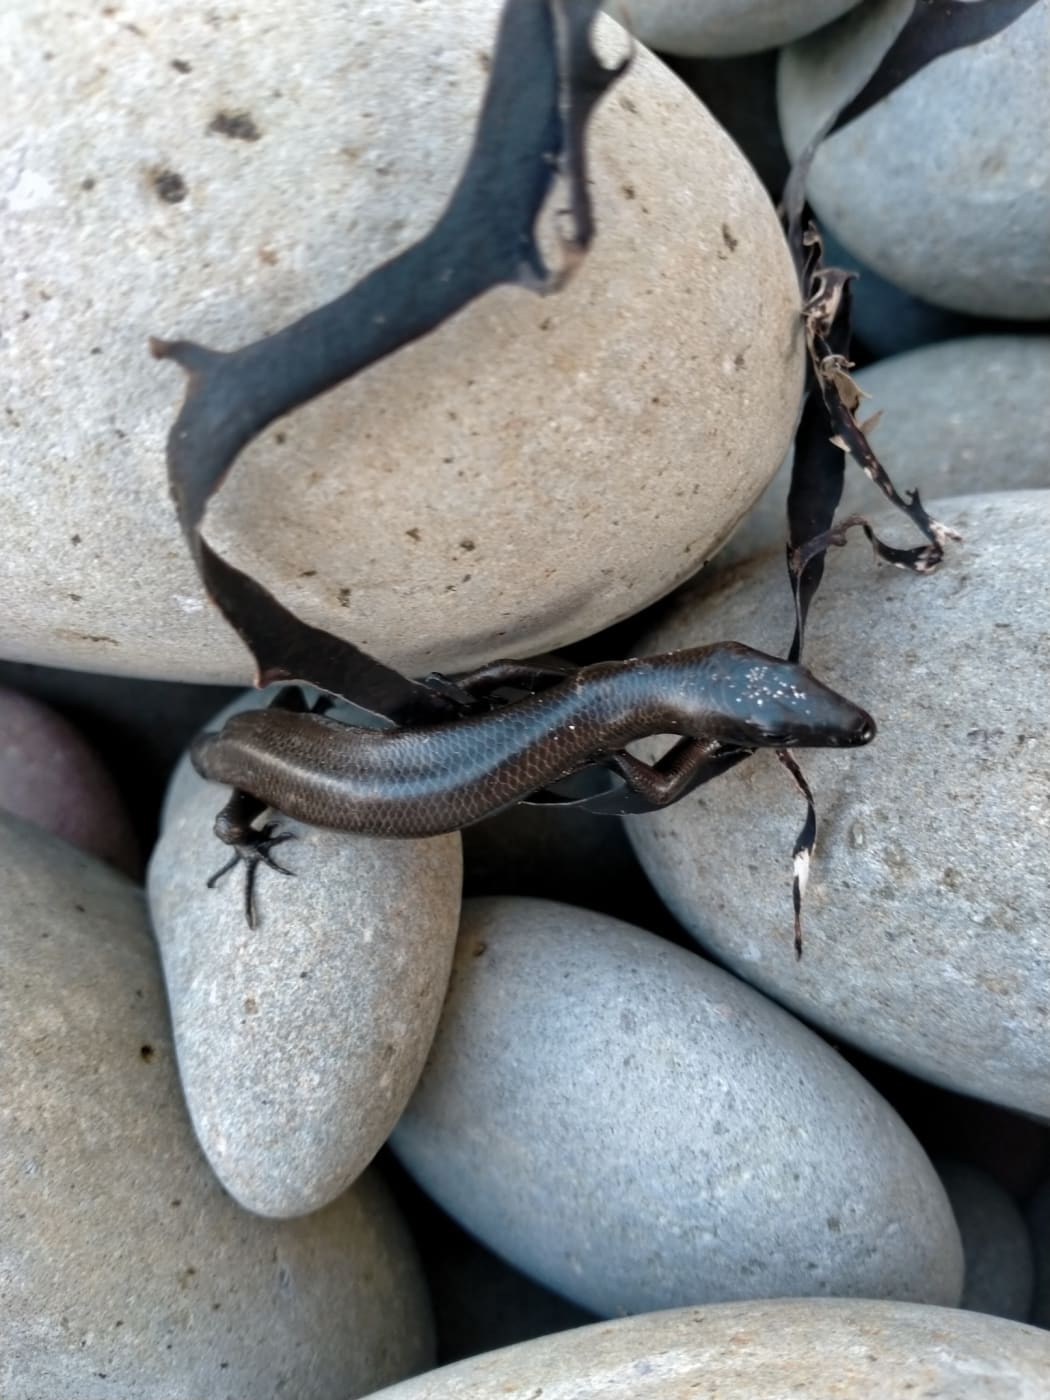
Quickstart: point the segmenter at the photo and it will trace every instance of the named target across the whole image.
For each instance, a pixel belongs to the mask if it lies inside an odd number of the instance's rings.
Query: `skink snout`
[[[855,747],[869,743],[875,736],[876,724],[868,712],[823,683],[803,666],[736,644],[725,644],[713,657],[711,694],[717,697],[723,738],[742,746],[769,748],[819,747]]]

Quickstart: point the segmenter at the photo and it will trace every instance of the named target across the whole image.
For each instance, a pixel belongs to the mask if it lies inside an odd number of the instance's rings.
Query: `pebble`
[[[0,685],[0,807],[59,836],[135,878],[142,871],[138,839],[117,788],[102,762],[73,726],[50,707]]]
[[[416,1181],[469,1232],[543,1285],[604,1316],[732,1298],[807,1294],[885,1296],[955,1304],[962,1290],[962,1249],[945,1194],[926,1156],[892,1109],[814,1034],[750,988],[686,950],[605,915],[531,898],[467,900],[449,993],[424,1076],[390,1143]]]
[[[1029,1317],[1033,1294],[1033,1254],[1030,1233],[1014,1200],[986,1173],[965,1162],[934,1159],[937,1169],[946,1190],[962,1237],[965,1260],[965,1283],[960,1307],[973,1311],[1025,1322]]]
[[[905,1395],[941,1400],[1045,1400],[1050,1369],[1050,1337],[1034,1327],[957,1310],[900,1302],[842,1299],[783,1299],[726,1303],[700,1308],[685,1308],[607,1322],[480,1356],[395,1385],[373,1400],[497,1400],[540,1395],[561,1400],[639,1400],[682,1400],[754,1400],[791,1395],[792,1400],[826,1400],[832,1390],[837,1400],[899,1400]]]
[[[860,751],[799,754],[822,818],[805,907],[806,953],[800,963],[792,956],[791,847],[802,816],[794,788],[772,754],[761,755],[666,811],[627,821],[635,848],[652,881],[681,923],[718,959],[810,1022],[924,1079],[1025,1112],[1050,1118],[1050,1017],[1045,992],[1050,976],[1046,699],[1050,685],[1044,640],[1046,579],[1050,565],[1050,491],[1017,491],[932,502],[933,514],[963,532],[940,571],[925,577],[874,565],[863,538],[833,555],[811,615],[805,656],[816,674],[871,710],[880,728],[874,743]],[[793,634],[793,613],[783,560],[769,554],[730,571],[690,597],[641,646],[643,653],[727,637],[782,653]],[[877,529],[908,540],[906,522],[897,514],[876,516]]]
[[[897,286],[929,302],[972,315],[1034,320],[1050,316],[1050,154],[1038,114],[1045,113],[1045,76],[1050,58],[1050,5],[1041,0],[991,38],[938,57],[826,141],[814,160],[807,189],[817,216],[865,263]],[[795,159],[830,114],[848,102],[876,66],[914,9],[913,0],[868,0],[831,27],[783,50],[779,74],[779,116],[787,150]]]
[[[164,443],[186,386],[178,368],[149,358],[147,337],[188,337],[220,350],[245,345],[342,293],[366,272],[424,234],[445,205],[471,141],[499,12],[498,0],[366,0],[348,12],[341,0],[305,0],[299,5],[152,6],[104,13],[94,1],[16,0],[10,23],[10,90],[0,118],[0,194],[9,298],[0,508],[8,528],[0,653],[26,660],[177,680],[247,682],[248,653],[203,596],[176,525],[165,474]],[[803,374],[796,281],[770,200],[730,138],[665,66],[639,48],[629,73],[596,112],[590,145],[598,237],[567,289],[549,298],[506,286],[482,297],[438,330],[273,426],[247,448],[208,514],[207,537],[224,556],[263,581],[294,611],[414,674],[469,667],[500,655],[531,655],[593,633],[674,588],[724,536],[772,476],[790,441]],[[627,37],[603,18],[607,59],[623,56]],[[30,509],[47,477],[47,511]]]
[[[368,1393],[432,1363],[432,1320],[419,1265],[408,1234],[381,1182],[370,1173],[328,1209],[294,1222],[267,1222],[246,1214],[222,1191],[194,1142],[180,1092],[164,994],[141,891],[108,867],[35,828],[0,813],[0,924],[4,939],[0,1018],[6,1035],[0,1075],[6,1125],[0,1139],[0,1209],[4,1222],[5,1305],[0,1323],[0,1389],[7,1400],[228,1400],[233,1397],[339,1400]]]
[[[1046,447],[1050,431],[1050,337],[976,336],[927,346],[880,361],[858,372],[855,380],[866,395],[860,415],[863,420],[880,411],[882,416],[870,432],[871,445],[902,495],[917,488],[923,500],[969,492],[1050,487],[1050,458]],[[717,558],[719,567],[771,549],[783,550],[786,534],[786,507],[792,461],[791,455]],[[883,498],[855,462],[847,460],[839,517],[878,510]]]
[[[456,939],[461,893],[461,842],[458,834],[413,841],[358,837],[279,820],[297,838],[277,849],[274,857],[296,874],[292,880],[263,868],[255,881],[259,924],[250,931],[243,909],[243,873],[235,869],[213,890],[204,882],[228,857],[211,828],[230,792],[201,779],[184,759],[171,787],[161,836],[148,869],[149,902],[167,986],[180,1071],[191,1118],[208,1160],[228,1191],[246,1208],[266,1216],[289,1217],[315,1210],[339,1196],[370,1162],[388,1135],[416,1084],[437,1024]],[[217,729],[232,711],[270,699],[255,692],[221,712],[209,729]]]
[[[834,238],[826,229],[821,229],[827,265],[848,269],[858,273],[852,283],[852,327],[856,341],[878,360],[941,341],[988,333],[990,327],[987,321],[948,310],[917,298],[880,276]]]
[[[858,0],[632,0],[628,14],[630,27],[641,42],[658,51],[679,55],[721,57],[753,53],[785,45],[840,17]],[[615,0],[607,0],[607,8],[616,17],[624,12]]]

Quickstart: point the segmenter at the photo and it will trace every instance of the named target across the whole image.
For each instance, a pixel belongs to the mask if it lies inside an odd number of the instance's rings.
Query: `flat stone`
[[[965,1283],[960,1306],[973,1311],[1021,1321],[1029,1319],[1033,1295],[1033,1252],[1030,1234],[1020,1211],[1010,1195],[986,1173],[967,1163],[935,1158],[935,1165],[948,1194],[962,1239],[965,1259]]]
[[[201,780],[184,759],[166,805],[164,826],[148,870],[150,907],[164,969],[182,1083],[198,1139],[225,1188],[246,1208],[267,1216],[289,1217],[318,1209],[341,1194],[363,1171],[385,1140],[416,1085],[436,1027],[451,964],[459,916],[462,864],[459,834],[412,841],[350,836],[279,819],[297,837],[273,853],[297,878],[261,869],[256,880],[258,928],[248,929],[243,906],[243,872],[234,870],[212,891],[204,883],[229,855],[211,830],[229,790]],[[267,699],[255,692],[222,712],[210,728],[218,728],[229,713]]]
[[[54,710],[16,691],[0,686],[0,808],[46,829],[134,877],[140,875],[142,859],[136,834],[117,788],[102,762],[73,726]]]
[[[148,336],[186,337],[223,351],[247,344],[333,298],[428,230],[446,203],[471,143],[498,14],[498,0],[367,0],[349,12],[336,0],[289,6],[155,6],[106,14],[86,0],[57,9],[41,0],[16,0],[10,27],[9,93],[0,120],[0,196],[8,299],[0,504],[8,531],[0,652],[25,660],[182,680],[247,682],[251,673],[244,646],[203,598],[169,501],[163,446],[184,392],[184,376],[147,354]],[[552,298],[505,286],[481,298],[430,335],[271,427],[244,452],[207,519],[207,537],[226,558],[261,579],[290,609],[414,674],[468,667],[498,655],[529,655],[593,633],[670,590],[725,536],[776,470],[791,437],[803,373],[796,281],[770,200],[730,139],[666,67],[640,49],[628,75],[596,112],[590,144],[598,238],[570,286]],[[625,34],[603,19],[607,58],[625,53]]]
[[[899,1302],[835,1299],[780,1299],[681,1309],[616,1320],[511,1347],[435,1371],[385,1390],[375,1400],[501,1400],[508,1396],[541,1395],[576,1400],[599,1395],[605,1400],[680,1400],[754,1400],[791,1394],[792,1400],[827,1400],[831,1383],[837,1400],[898,1400],[905,1394],[965,1400],[1045,1400],[1050,1361],[1050,1337],[1036,1328],[957,1310]]]
[[[4,1223],[5,1304],[0,1325],[0,1387],[6,1400],[256,1400],[291,1395],[329,1400],[362,1395],[428,1365],[434,1353],[429,1306],[414,1249],[386,1191],[371,1172],[332,1206],[304,1220],[273,1223],[248,1216],[223,1192],[198,1151],[182,1102],[161,979],[141,893],[129,880],[50,835],[0,813],[0,926],[3,942],[0,1016],[6,1046],[1,1058],[0,1209]]]
[[[928,502],[935,515],[963,531],[941,570],[925,578],[874,564],[863,538],[833,556],[811,615],[805,656],[816,674],[870,710],[879,725],[878,738],[864,750],[799,754],[822,818],[805,908],[806,955],[797,963],[791,952],[791,846],[802,817],[795,791],[771,753],[758,756],[672,808],[627,822],[636,850],[652,881],[681,923],[720,960],[816,1025],[922,1078],[1029,1113],[1050,1117],[1050,891],[1047,876],[1047,734],[1044,703],[1050,684],[1044,639],[1046,578],[1050,564],[1050,491],[1017,491]],[[691,596],[639,649],[643,653],[729,637],[781,654],[793,635],[793,613],[783,560],[769,554],[728,572]],[[875,516],[876,528],[907,540],[906,522],[897,514]]]
[[[989,39],[940,56],[825,141],[814,161],[807,189],[818,218],[868,265],[897,286],[929,302],[976,315],[1036,320],[1050,315],[1050,153],[1043,135],[1047,105],[1045,76],[1050,58],[1050,7],[1038,3]],[[831,114],[848,102],[875,68],[913,11],[913,0],[869,0],[830,27],[783,50],[779,74],[779,111],[785,145],[794,159]]]
[[[962,1250],[944,1191],[923,1151],[890,1106],[814,1034],[752,990],[691,952],[607,916],[539,899],[496,898],[466,901],[448,999],[424,1075],[390,1143],[418,1184],[471,1233],[537,1281],[603,1316],[744,1296],[852,1294],[957,1303],[962,1285]]]
[[[643,44],[666,53],[691,56],[725,57],[774,48],[795,40],[845,14],[858,0],[632,0],[629,12],[630,27]],[[621,13],[614,0],[607,0],[607,7],[614,16]]]
[[[923,499],[982,491],[1050,487],[1050,459],[1046,446],[1050,432],[1050,337],[975,336],[927,346],[883,360],[856,373],[856,381],[866,395],[860,417],[883,413],[870,434],[871,445],[902,495],[916,488]],[[786,536],[786,506],[792,460],[791,455],[717,558],[719,567],[772,549],[783,550]],[[852,460],[847,461],[839,516],[877,511],[884,498]]]

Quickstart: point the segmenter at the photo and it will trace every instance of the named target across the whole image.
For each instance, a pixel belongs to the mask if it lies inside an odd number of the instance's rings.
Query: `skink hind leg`
[[[464,711],[473,710],[500,690],[519,690],[533,695],[564,681],[579,668],[570,663],[551,658],[546,661],[521,661],[509,659],[499,659],[452,679],[435,672],[424,678],[424,683]]]
[[[270,853],[274,847],[295,838],[295,833],[288,831],[277,834],[277,825],[272,821],[257,829],[252,823],[266,810],[266,804],[242,791],[236,790],[215,819],[214,834],[234,851],[232,857],[206,881],[207,888],[213,889],[228,872],[241,863],[245,865],[244,907],[247,924],[253,931],[257,925],[254,893],[256,871],[261,863],[285,875],[294,876],[294,872],[279,864]]]

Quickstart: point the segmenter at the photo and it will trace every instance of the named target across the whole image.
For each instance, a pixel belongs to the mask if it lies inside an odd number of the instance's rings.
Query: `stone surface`
[[[1033,1296],[1033,1254],[1030,1233],[1014,1200],[986,1173],[967,1163],[943,1159],[934,1161],[948,1195],[962,1238],[965,1260],[965,1279],[961,1308],[1020,1321],[1028,1320]]]
[[[485,1355],[403,1382],[381,1393],[382,1400],[499,1400],[540,1395],[551,1400],[677,1400],[687,1395],[694,1400],[814,1400],[900,1400],[904,1394],[939,1400],[1045,1400],[1050,1361],[1050,1338],[1036,1328],[955,1310],[910,1304],[860,1300],[807,1300],[783,1299],[675,1310],[603,1323]]]
[[[753,53],[787,44],[843,15],[858,0],[632,0],[627,12],[631,29],[641,41],[652,48],[672,54],[720,57]],[[617,18],[624,11],[614,0],[607,0],[606,8]]]
[[[1027,1207],[1026,1218],[1031,1232],[1035,1269],[1035,1282],[1033,1298],[1032,1321],[1041,1327],[1050,1329],[1050,1179],[1037,1189]]]
[[[927,301],[970,314],[1029,320],[1050,316],[1050,152],[1043,134],[1050,111],[1045,75],[1050,55],[1050,3],[1042,0],[992,38],[939,57],[828,139],[813,163],[808,189],[815,212],[856,255],[892,283]],[[785,144],[794,159],[830,114],[846,104],[875,68],[913,10],[912,0],[869,0],[832,26],[783,51],[779,75],[779,110]]]
[[[936,306],[910,294],[879,275],[843,245],[827,229],[822,229],[826,264],[854,271],[858,274],[852,283],[852,327],[856,341],[877,359],[899,354],[948,339],[985,334],[999,328],[985,319],[968,316]]]
[[[166,805],[164,826],[148,870],[150,905],[170,1000],[180,1074],[197,1136],[219,1179],[242,1205],[263,1215],[285,1217],[315,1210],[337,1197],[364,1169],[388,1135],[415,1086],[436,1028],[455,944],[460,904],[461,848],[458,834],[416,841],[383,840],[329,832],[280,819],[297,836],[274,854],[297,878],[261,869],[256,881],[259,927],[249,930],[243,910],[241,870],[233,871],[212,891],[204,883],[228,855],[211,830],[229,791],[200,779],[184,759]],[[213,729],[234,709],[264,702],[257,692],[221,713]]]
[[[57,835],[135,877],[141,871],[141,856],[136,835],[118,792],[103,764],[73,726],[51,709],[18,692],[0,686],[0,807]]]
[[[381,1183],[370,1174],[327,1210],[296,1222],[268,1222],[248,1216],[223,1192],[197,1150],[179,1091],[164,995],[141,892],[112,869],[6,814],[0,818],[0,935],[3,941],[0,1018],[5,1040],[0,1065],[0,1203],[4,1238],[0,1274],[5,1302],[0,1327],[0,1389],[6,1400],[257,1400],[285,1395],[337,1400],[363,1394],[428,1365],[434,1352],[429,1306],[412,1244]]]
[[[856,373],[857,382],[868,397],[863,403],[862,419],[881,411],[883,416],[870,433],[871,445],[901,493],[918,488],[924,502],[938,496],[1003,489],[1050,488],[1050,337],[978,336],[928,346],[881,361]],[[720,567],[768,550],[783,549],[791,456],[717,558]],[[884,499],[855,463],[848,460],[839,515],[877,511]]]
[[[390,1144],[417,1182],[465,1227],[521,1270],[581,1305],[606,1315],[736,1297],[857,1294],[956,1303],[963,1283],[961,1248],[943,1189],[918,1144],[887,1104],[810,1031],[752,990],[691,952],[605,916],[546,901],[497,897],[466,902],[449,994],[426,1070]]]
[[[810,617],[806,658],[816,674],[871,710],[880,728],[874,744],[855,752],[814,751],[800,755],[822,819],[805,908],[806,952],[800,964],[791,956],[791,848],[802,814],[792,785],[772,755],[760,755],[671,809],[628,822],[642,864],[676,916],[707,948],[741,975],[829,1032],[934,1083],[1050,1118],[1050,893],[1047,876],[1047,697],[1050,663],[1045,644],[1045,590],[1050,558],[1050,492],[1026,490],[932,502],[933,513],[964,533],[940,571],[926,578],[875,565],[862,538],[834,556]],[[783,561],[772,554],[713,579],[642,645],[647,651],[730,637],[767,650],[783,651],[792,636],[793,614]],[[910,539],[904,518],[878,515],[876,525],[899,541]]]
[[[204,600],[177,529],[165,479],[164,441],[184,392],[183,375],[147,355],[147,336],[185,336],[221,350],[244,345],[326,301],[427,231],[443,207],[469,148],[496,24],[498,0],[362,2],[349,14],[338,0],[187,7],[137,0],[110,14],[83,0],[57,11],[43,0],[17,0],[9,19],[11,88],[0,119],[0,205],[12,316],[5,332],[0,486],[6,577],[0,651],[27,660],[197,681],[250,679],[246,650]],[[270,428],[247,448],[208,516],[207,536],[227,558],[261,577],[291,609],[413,672],[466,667],[498,655],[535,653],[596,631],[677,585],[732,527],[774,472],[790,440],[803,373],[796,283],[770,201],[728,137],[664,66],[640,49],[628,75],[596,112],[591,141],[597,241],[565,292],[545,299],[511,286],[484,296],[437,331]],[[624,53],[624,34],[603,20],[608,57]]]

